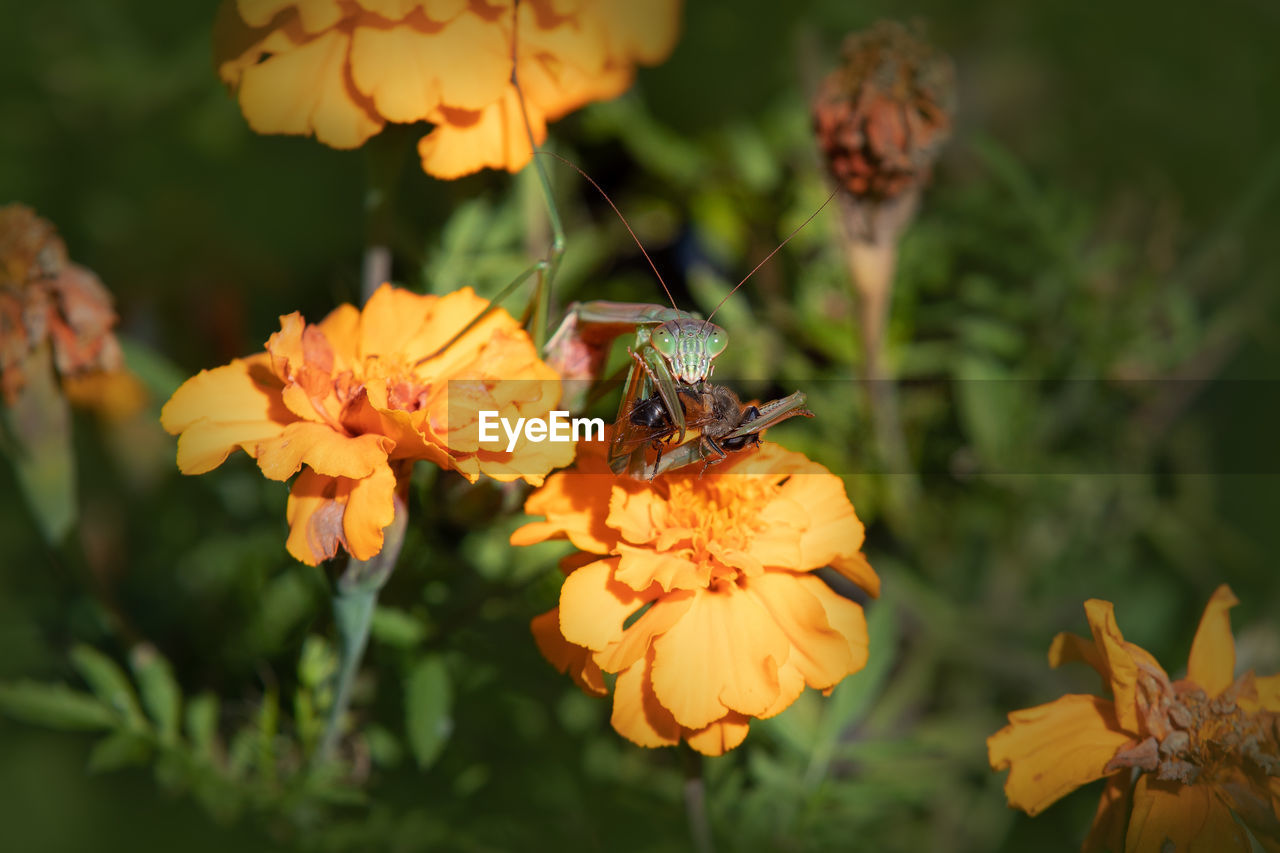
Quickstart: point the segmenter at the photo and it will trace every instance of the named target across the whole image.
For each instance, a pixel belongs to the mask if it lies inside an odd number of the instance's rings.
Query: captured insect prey
[[[676,389],[686,427],[699,433],[692,439],[681,444],[680,431],[662,395],[656,392],[635,402],[616,426],[609,454],[615,473],[626,473],[638,479],[652,479],[659,474],[703,462],[703,471],[729,454],[759,444],[761,433],[770,426],[794,416],[814,417],[814,413],[804,408],[806,396],[798,391],[787,397],[758,406],[744,405],[731,388],[707,383],[700,386],[678,383]],[[647,448],[655,451],[652,463],[647,460]]]

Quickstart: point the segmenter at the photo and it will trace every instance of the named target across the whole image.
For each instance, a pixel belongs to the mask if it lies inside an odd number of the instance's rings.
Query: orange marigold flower
[[[110,294],[92,271],[71,262],[54,226],[23,205],[13,204],[0,208],[0,387],[5,401],[12,405],[26,383],[26,372],[33,354],[48,341],[52,346],[54,366],[72,400],[95,408],[101,402],[105,413],[129,415],[145,404],[145,392],[131,374],[125,372],[120,345],[111,330],[117,321]],[[93,386],[115,389],[108,400],[100,393],[86,393]]]
[[[1085,604],[1093,642],[1067,632],[1057,635],[1048,654],[1051,666],[1080,659],[1094,667],[1109,684],[1113,700],[1086,695],[1068,695],[1047,704],[1009,714],[1010,724],[987,740],[992,768],[1011,770],[1004,789],[1011,805],[1034,815],[1083,784],[1106,777],[1106,786],[1084,850],[1143,851],[1252,850],[1247,834],[1233,818],[1233,811],[1267,849],[1280,851],[1280,675],[1256,677],[1251,671],[1235,678],[1235,650],[1227,611],[1239,601],[1224,584],[1211,597],[1192,643],[1186,678],[1173,682],[1149,653],[1124,639],[1116,623],[1111,602],[1093,599]]]
[[[547,517],[516,530],[511,541],[519,546],[564,537],[583,552],[567,558],[559,607],[534,619],[531,626],[542,653],[590,694],[606,694],[603,672],[617,673],[611,722],[618,732],[641,746],[675,745],[682,739],[704,754],[719,755],[743,742],[751,717],[766,718],[785,710],[808,685],[825,691],[866,664],[868,639],[862,607],[832,591],[813,571],[828,565],[876,596],[880,581],[860,552],[864,531],[838,477],[801,455],[765,442],[756,453],[736,454],[704,475],[674,472],[647,483],[611,475],[601,444],[582,446],[576,470],[555,474],[528,500],[525,511]]]
[[[518,443],[510,453],[480,448],[476,419],[481,409],[497,411],[500,417],[545,417],[557,404],[561,386],[557,374],[539,360],[530,338],[505,310],[495,310],[441,354],[432,355],[489,304],[467,288],[441,297],[417,294],[383,284],[362,309],[341,305],[320,323],[307,324],[298,312],[281,317],[281,330],[270,337],[265,351],[197,375],[183,384],[163,408],[161,420],[168,432],[180,435],[177,462],[184,474],[200,474],[219,466],[237,446],[255,459],[266,477],[282,481],[296,474],[286,512],[291,531],[286,547],[297,559],[313,565],[333,556],[340,544],[357,559],[367,559],[382,550],[383,532],[394,516],[393,497],[415,460],[424,459],[460,472],[474,483],[481,473],[505,482],[521,478],[538,486],[548,471],[571,463],[575,447],[569,443]]]
[[[215,29],[215,54],[220,78],[239,93],[240,106],[256,132],[310,135],[335,148],[356,148],[389,123],[431,122],[437,127],[418,144],[424,170],[437,177],[452,178],[490,167],[519,171],[531,157],[515,88],[511,85],[513,0],[224,0]],[[526,0],[519,8],[519,76],[536,142],[545,139],[546,124],[592,101],[617,97],[631,85],[636,63],[655,64],[671,52],[678,33],[681,0]]]

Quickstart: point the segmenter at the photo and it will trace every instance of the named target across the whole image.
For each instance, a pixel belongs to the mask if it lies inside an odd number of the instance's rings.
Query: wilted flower
[[[415,461],[423,458],[475,480],[481,473],[506,482],[519,478],[538,485],[549,470],[572,462],[573,444],[520,442],[511,453],[480,448],[476,418],[482,408],[498,412],[500,417],[544,417],[557,406],[560,384],[556,373],[539,360],[530,338],[504,310],[495,310],[442,353],[432,355],[489,304],[467,288],[444,296],[420,295],[385,285],[371,296],[363,310],[344,304],[319,323],[307,324],[297,312],[281,318],[281,329],[266,343],[266,351],[196,375],[181,386],[162,410],[162,423],[169,432],[179,434],[178,465],[185,474],[199,474],[219,466],[237,446],[255,459],[266,477],[282,481],[296,474],[287,509],[290,554],[311,565],[333,556],[340,544],[357,559],[368,559],[381,550],[384,530],[394,517],[393,497]]]
[[[954,70],[948,59],[896,22],[882,21],[865,32],[851,34],[845,41],[843,64],[826,78],[814,106],[815,127],[820,148],[837,183],[855,197],[875,202],[891,199],[920,187],[927,179],[933,163],[950,130],[954,96]]]
[[[430,122],[437,126],[418,143],[424,170],[437,177],[453,178],[488,167],[518,171],[531,157],[515,88],[511,85],[513,1],[503,0],[224,0],[216,29],[215,50],[219,76],[239,93],[240,108],[257,132],[310,135],[335,148],[357,148],[388,123]],[[592,101],[614,98],[630,87],[636,63],[660,63],[671,51],[677,37],[681,0],[526,0],[519,8],[519,76],[536,142],[545,138],[545,124]]]
[[[26,384],[30,358],[46,341],[52,345],[53,362],[65,389],[74,401],[115,414],[130,414],[145,402],[145,393],[132,375],[124,371],[122,352],[112,330],[117,320],[110,295],[93,272],[69,261],[65,247],[52,225],[25,206],[13,204],[0,208],[0,383],[5,401],[11,405]]]
[[[1049,703],[1009,714],[1010,724],[987,740],[992,768],[1011,770],[1004,789],[1011,805],[1034,815],[1083,784],[1106,777],[1102,798],[1084,850],[1143,851],[1251,850],[1251,843],[1233,812],[1268,850],[1280,850],[1280,675],[1257,677],[1250,671],[1235,679],[1235,650],[1227,611],[1238,601],[1225,584],[1212,595],[1193,640],[1185,678],[1173,682],[1149,653],[1122,638],[1110,602],[1093,599],[1085,604],[1093,642],[1066,632],[1056,637],[1048,654],[1051,666],[1080,659],[1094,667],[1109,684],[1113,700],[1087,695],[1068,695]]]
[[[683,739],[703,754],[718,755],[743,742],[751,719],[771,717],[788,707],[808,685],[825,691],[866,664],[867,634],[862,607],[832,591],[813,571],[828,565],[875,595],[880,581],[860,552],[864,530],[845,494],[841,480],[803,456],[765,442],[756,453],[736,454],[707,473],[670,473],[648,483],[612,476],[598,448],[583,446],[576,470],[556,474],[526,503],[526,512],[547,516],[514,532],[511,542],[521,545],[565,537],[583,552],[567,558],[559,606],[531,623],[542,654],[591,694],[606,694],[603,672],[617,673],[611,723],[620,734],[643,746],[675,745]]]

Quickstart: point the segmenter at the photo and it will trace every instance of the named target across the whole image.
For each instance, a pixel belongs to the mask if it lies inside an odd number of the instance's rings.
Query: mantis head
[[[727,331],[713,323],[689,318],[682,318],[665,322],[655,328],[651,335],[652,344],[670,368],[673,376],[677,381],[691,385],[703,382],[711,376],[713,369],[713,360],[725,350],[728,342]]]

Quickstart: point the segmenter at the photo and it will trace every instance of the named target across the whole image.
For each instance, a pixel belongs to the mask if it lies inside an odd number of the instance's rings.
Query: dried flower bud
[[[116,321],[109,293],[91,271],[70,262],[64,245],[51,224],[23,205],[13,204],[0,208],[0,383],[5,401],[11,404],[27,382],[24,368],[29,356],[47,340],[51,341],[56,368],[65,381],[95,371],[118,371],[124,366],[120,348],[111,330]]]
[[[954,101],[954,70],[950,60],[899,23],[883,20],[866,31],[849,35],[844,43],[844,63],[826,78],[814,106],[815,129],[819,145],[835,180],[858,200],[883,202],[914,192],[927,181],[933,163],[950,130]]]

